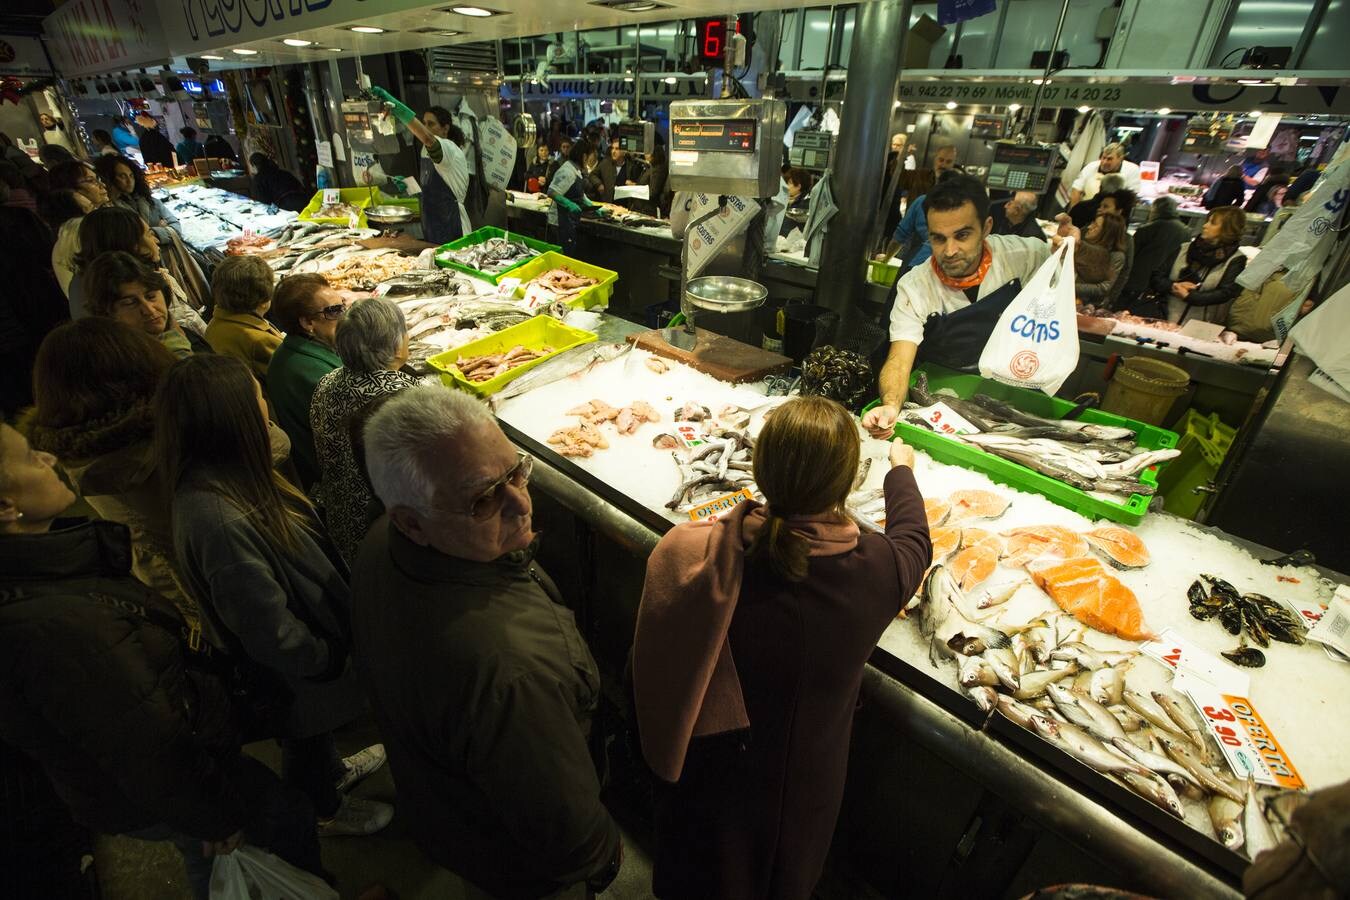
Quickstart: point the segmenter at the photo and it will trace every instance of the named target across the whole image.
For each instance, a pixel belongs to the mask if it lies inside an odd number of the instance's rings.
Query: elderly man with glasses
[[[513,447],[481,401],[435,384],[423,384],[389,398],[364,426],[364,453],[371,486],[386,510],[362,543],[352,575],[354,649],[399,789],[401,810],[425,854],[466,881],[467,895],[507,898],[580,897],[608,886],[618,872],[623,850],[619,830],[600,800],[600,786],[587,746],[589,722],[600,692],[598,669],[554,583],[535,561],[531,500],[527,487],[533,460]]]

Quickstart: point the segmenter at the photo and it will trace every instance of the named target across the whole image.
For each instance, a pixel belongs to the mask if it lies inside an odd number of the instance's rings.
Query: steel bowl
[[[759,308],[767,300],[768,292],[764,286],[752,280],[733,276],[706,276],[690,280],[686,286],[686,298],[693,306],[712,311],[723,312],[735,312]]]
[[[368,223],[380,226],[387,226],[408,224],[418,219],[418,214],[409,208],[396,205],[379,205],[366,208],[365,215]]]

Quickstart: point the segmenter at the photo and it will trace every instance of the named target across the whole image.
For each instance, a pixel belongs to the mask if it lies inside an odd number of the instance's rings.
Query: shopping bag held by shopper
[[[213,866],[210,885],[210,900],[339,900],[339,893],[317,876],[295,867],[274,855],[257,847],[245,845],[232,853],[216,857]]]

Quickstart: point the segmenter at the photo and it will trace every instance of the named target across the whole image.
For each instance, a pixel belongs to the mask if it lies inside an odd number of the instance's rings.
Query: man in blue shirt
[[[206,154],[204,146],[197,138],[198,133],[194,128],[188,126],[179,130],[184,139],[176,144],[175,151],[180,166],[191,165],[196,158],[204,158]]]
[[[113,118],[111,135],[115,146],[120,152],[125,153],[130,148],[139,148],[139,141],[129,121],[124,116],[117,116]]]

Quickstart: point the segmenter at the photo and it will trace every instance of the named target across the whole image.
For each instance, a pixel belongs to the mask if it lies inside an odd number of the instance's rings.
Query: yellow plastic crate
[[[340,189],[341,201],[355,207],[359,213],[357,227],[365,228],[367,225],[364,211],[371,203],[370,191],[365,187]],[[301,220],[325,224],[344,226],[349,224],[347,217],[318,217],[314,215],[323,204],[324,190],[319,190],[298,217]],[[376,198],[380,197],[377,191]]]
[[[555,251],[544,253],[503,274],[502,278],[519,278],[522,282],[515,292],[516,299],[524,299],[527,284],[542,273],[564,266],[579,275],[597,279],[598,283],[583,290],[567,304],[574,309],[586,309],[608,305],[618,278],[617,273],[564,255]]]
[[[485,337],[428,358],[428,365],[441,373],[442,381],[448,386],[468,391],[482,397],[488,397],[539,364],[565,350],[597,339],[597,334],[568,326],[549,316],[541,315]],[[456,364],[460,359],[509,351],[518,345],[534,351],[546,346],[552,347],[552,352],[513,368],[489,380],[482,382],[472,382],[462,374]]]

